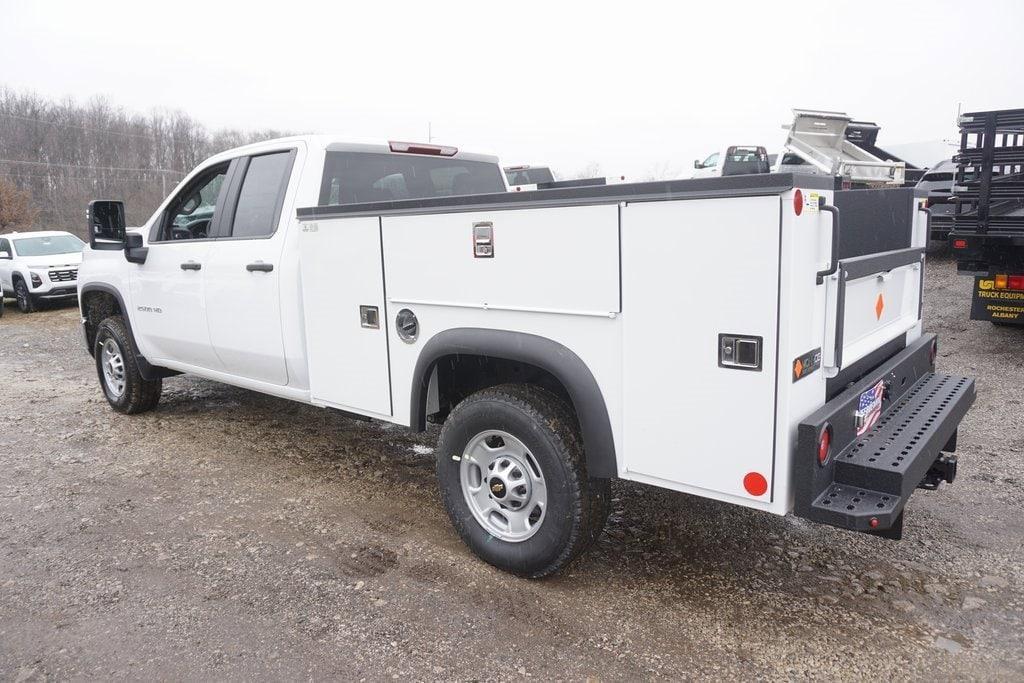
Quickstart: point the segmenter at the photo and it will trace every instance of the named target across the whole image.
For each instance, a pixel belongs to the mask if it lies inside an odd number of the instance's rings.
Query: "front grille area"
[[[51,282],[71,282],[77,280],[77,269],[63,269],[59,270],[52,270],[48,271],[48,277]]]

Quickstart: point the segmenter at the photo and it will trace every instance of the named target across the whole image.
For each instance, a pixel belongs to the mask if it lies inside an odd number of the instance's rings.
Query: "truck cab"
[[[714,153],[702,160],[695,160],[692,178],[715,177],[768,173],[770,169],[767,152],[764,147],[756,146],[729,146],[723,150]]]

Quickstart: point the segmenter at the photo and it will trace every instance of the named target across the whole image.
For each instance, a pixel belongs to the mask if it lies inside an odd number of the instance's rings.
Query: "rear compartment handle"
[[[839,239],[840,219],[840,213],[837,207],[827,204],[825,197],[821,196],[818,200],[818,207],[820,211],[825,211],[830,213],[832,217],[832,230],[831,245],[830,264],[828,268],[816,273],[816,284],[822,285],[825,277],[835,274],[838,268]]]

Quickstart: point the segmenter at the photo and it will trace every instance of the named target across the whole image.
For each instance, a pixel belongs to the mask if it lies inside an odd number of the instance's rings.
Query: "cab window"
[[[237,238],[256,238],[270,236],[275,232],[279,221],[295,154],[292,150],[254,156],[248,161],[239,193],[232,223],[231,236]]]
[[[707,157],[702,163],[703,168],[713,168],[717,166],[719,158],[719,153],[715,153]]]
[[[230,164],[226,162],[208,169],[186,186],[172,201],[164,213],[159,232],[154,241],[168,241],[205,239],[211,237],[211,227],[216,209],[222,203],[225,190],[224,181]]]

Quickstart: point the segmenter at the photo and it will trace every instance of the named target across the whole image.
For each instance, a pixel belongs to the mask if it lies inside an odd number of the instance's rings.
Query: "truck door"
[[[239,159],[231,178],[226,207],[215,227],[218,239],[212,244],[204,269],[205,297],[210,343],[224,371],[239,377],[281,385],[288,383],[280,314],[281,253],[290,218],[290,211],[285,211],[285,202],[294,168],[302,167],[296,161],[297,149],[286,149]]]
[[[201,368],[220,370],[220,363],[210,345],[204,297],[203,271],[212,240],[211,226],[224,210],[229,163],[225,161],[202,171],[174,197],[152,228],[146,262],[131,267],[129,279],[133,306],[133,331],[144,355],[151,361],[170,360]]]

